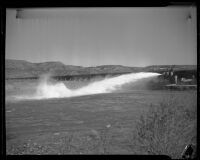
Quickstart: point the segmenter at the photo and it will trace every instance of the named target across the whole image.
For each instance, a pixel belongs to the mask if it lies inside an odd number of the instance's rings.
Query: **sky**
[[[21,9],[18,13],[16,9],[7,9],[6,14],[6,59],[13,59],[26,60],[32,62],[59,61],[67,65],[89,66],[108,65],[113,65],[136,66],[141,67],[151,65],[196,65],[197,61],[197,37],[196,6],[186,6],[184,7],[151,7],[139,8],[137,7],[119,8],[50,8]]]

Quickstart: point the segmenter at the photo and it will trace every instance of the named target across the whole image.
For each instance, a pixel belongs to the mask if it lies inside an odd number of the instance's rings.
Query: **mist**
[[[52,81],[49,74],[41,77],[39,83],[36,87],[35,93],[31,95],[19,95],[15,96],[16,101],[17,100],[29,100],[33,99],[38,100],[42,99],[59,98],[64,98],[80,96],[98,94],[107,93],[111,93],[115,91],[119,90],[126,84],[130,83],[134,83],[142,80],[143,79],[154,77],[155,77],[161,74],[158,73],[144,72],[142,72],[138,73],[133,73],[122,75],[115,77],[107,78],[93,82],[92,82],[87,85],[74,89],[69,89],[67,85],[66,86],[64,82]]]

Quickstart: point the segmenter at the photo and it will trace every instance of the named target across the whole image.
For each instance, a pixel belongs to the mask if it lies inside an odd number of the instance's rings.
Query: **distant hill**
[[[150,72],[148,71],[161,72],[167,70],[173,67],[176,70],[196,70],[196,66],[194,65],[173,65],[175,66],[167,65],[158,65],[143,67],[130,67],[119,65],[104,65],[93,67],[85,67],[69,65],[66,65],[60,62],[53,62],[33,63],[22,60],[18,60],[6,59],[5,64],[5,73],[6,79],[13,78],[22,78],[35,77],[39,77],[41,74],[50,73],[55,76],[77,75],[81,75],[100,74],[108,74],[121,73],[125,73],[138,72],[145,71]]]
[[[148,66],[143,68],[144,71],[151,71],[160,72],[169,70],[173,69],[173,71],[177,71],[186,70],[184,71],[191,70],[197,70],[197,66],[195,65],[151,65],[153,66]]]
[[[13,78],[20,78],[37,77],[41,75],[41,74],[50,73],[55,76],[74,75],[87,75],[91,74],[118,73],[126,73],[138,71],[142,68],[138,67],[127,67],[119,65],[106,65],[94,67],[85,67],[69,65],[66,65],[60,62],[50,62],[36,63],[32,63],[27,61],[21,60],[15,60],[7,59],[5,62],[6,75],[6,79]]]

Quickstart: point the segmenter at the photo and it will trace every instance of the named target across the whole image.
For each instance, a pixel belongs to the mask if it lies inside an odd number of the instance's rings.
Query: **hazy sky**
[[[18,18],[16,18],[16,9],[7,9],[6,28],[6,59],[17,59],[26,60],[31,62],[60,61],[68,65],[92,66],[114,64],[129,66],[139,66],[173,64],[196,64],[197,53],[196,30],[196,8],[190,6],[186,7],[170,7],[148,8],[82,8],[38,9],[25,9],[18,14]]]

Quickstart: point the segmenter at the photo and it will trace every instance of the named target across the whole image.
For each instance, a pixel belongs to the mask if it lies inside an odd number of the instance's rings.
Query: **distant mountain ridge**
[[[93,67],[86,67],[70,65],[66,65],[60,62],[50,62],[34,63],[23,60],[18,60],[6,59],[5,62],[5,73],[6,79],[13,78],[18,78],[35,77],[39,77],[41,74],[50,73],[55,76],[74,75],[79,75],[100,74],[104,74],[123,73],[140,72],[145,71],[149,72],[150,71],[158,72],[172,68],[175,70],[196,70],[197,66],[195,65],[156,65],[144,67],[131,67],[119,65],[104,65]]]

